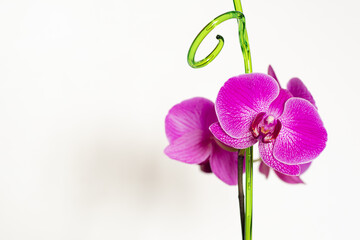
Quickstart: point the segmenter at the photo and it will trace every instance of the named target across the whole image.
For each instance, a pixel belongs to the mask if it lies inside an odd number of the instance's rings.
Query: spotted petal
[[[291,165],[308,163],[315,158],[322,152],[326,145],[327,137],[327,133],[325,129],[318,113],[314,106],[309,101],[299,98],[290,98],[285,104],[284,114],[279,118],[282,124],[282,127],[274,145],[274,151],[273,153],[275,158],[283,163]]]
[[[283,163],[279,161],[273,156],[273,152],[274,144],[272,143],[261,143],[263,142],[259,143],[259,147],[260,155],[264,163],[268,166],[281,173],[288,175],[296,176],[300,175],[301,171],[300,166],[296,165],[288,165]]]
[[[230,147],[238,149],[244,149],[249,147],[255,144],[258,141],[252,135],[250,131],[244,134],[242,137],[238,138],[233,138],[227,134],[225,132],[221,127],[219,123],[217,122],[215,123],[214,123],[210,126],[210,130],[211,132],[215,137],[217,139],[222,143]]]
[[[210,165],[213,172],[216,176],[224,182],[230,185],[236,185],[237,183],[238,168],[237,163],[237,152],[229,152],[225,150],[224,150],[214,143],[213,144],[213,150],[211,155],[210,156]]]
[[[271,77],[265,74],[255,73],[251,74],[247,74],[234,77],[228,80],[220,90],[215,103],[215,107],[219,122],[223,130],[229,135],[234,138],[239,138],[250,131],[250,127],[255,115],[261,112],[266,112],[266,111],[271,103],[279,94],[279,87],[276,81]]]

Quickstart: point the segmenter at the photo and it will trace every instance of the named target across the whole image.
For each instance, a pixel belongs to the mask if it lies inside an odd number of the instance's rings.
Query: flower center
[[[282,126],[280,121],[276,119],[272,116],[270,115],[266,115],[265,111],[257,114],[251,125],[251,129],[252,135],[256,138],[260,140],[264,143],[269,143],[276,139],[279,133]]]

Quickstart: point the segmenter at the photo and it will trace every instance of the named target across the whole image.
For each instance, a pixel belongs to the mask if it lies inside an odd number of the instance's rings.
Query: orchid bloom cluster
[[[204,98],[199,97],[186,100],[176,105],[171,109],[166,117],[165,124],[166,134],[170,144],[165,150],[165,154],[173,159],[190,164],[199,164],[203,172],[212,172],[224,182],[230,185],[237,185],[237,165],[238,149],[245,149],[259,142],[260,159],[262,160],[258,169],[267,177],[271,167],[280,179],[288,183],[303,183],[299,176],[307,170],[311,163],[325,148],[327,139],[327,134],[317,110],[314,99],[300,79],[296,78],[291,79],[287,85],[287,90],[281,87],[271,66],[269,66],[268,75],[259,73],[244,74],[229,79],[219,91],[215,104]]]

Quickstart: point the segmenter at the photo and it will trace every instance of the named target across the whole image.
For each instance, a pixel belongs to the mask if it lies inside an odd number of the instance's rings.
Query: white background
[[[201,46],[197,55],[198,59],[207,55],[217,43],[215,35],[221,33],[225,39],[224,49],[210,65],[202,69],[192,69],[187,65],[186,57],[189,46],[199,31],[213,18],[234,8],[231,1],[199,0],[170,1],[166,0],[141,1],[73,1],[6,1],[0,2],[0,239],[70,239],[240,239],[237,188],[225,185],[213,175],[202,174],[196,166],[187,165],[167,158],[163,153],[167,140],[164,133],[164,118],[171,107],[184,99],[200,96],[215,100],[217,91],[228,78],[244,72],[242,57],[238,41],[236,20],[227,21],[213,31]],[[313,94],[328,132],[327,148],[303,176],[306,185],[289,185],[280,181],[273,172],[267,180],[258,172],[256,163],[254,175],[254,202],[253,239],[357,239],[360,195],[359,197],[360,98],[359,69],[360,44],[358,1],[309,0],[305,1],[267,0],[243,0],[243,6],[247,21],[254,72],[266,72],[268,64],[272,64],[283,87],[291,77],[300,77]]]

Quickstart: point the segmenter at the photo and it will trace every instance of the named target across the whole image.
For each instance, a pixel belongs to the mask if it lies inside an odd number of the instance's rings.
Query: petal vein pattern
[[[183,162],[193,164],[198,164],[206,160],[210,156],[212,149],[210,140],[206,138],[205,133],[201,130],[193,130],[193,131],[185,134],[177,139],[171,144],[165,148],[165,154],[171,158]]]
[[[219,122],[223,130],[230,136],[234,138],[238,138],[241,137],[249,131],[252,122],[256,114],[260,112],[265,112],[269,107],[271,103],[279,94],[279,87],[276,81],[271,77],[267,75],[258,73],[251,74],[246,74],[235,77],[229,79],[220,90],[216,100],[215,107]]]
[[[294,97],[297,97],[302,98],[307,100],[311,103],[316,107],[315,101],[313,97],[310,92],[304,84],[299,78],[293,78],[288,82],[287,87],[287,89],[291,92]]]
[[[213,146],[212,154],[210,156],[210,162],[211,168],[214,174],[220,179],[224,182],[230,185],[236,185],[238,181],[237,180],[238,176],[237,157],[237,152],[227,152],[222,149],[214,143]]]
[[[207,129],[212,123],[217,121],[216,115],[214,109],[214,104],[209,100],[200,97],[196,97],[191,99],[185,100],[180,103],[176,105],[171,109],[166,117],[165,122],[166,129],[165,127],[167,137],[170,143],[174,142],[178,138],[184,134],[196,129],[201,130],[205,132],[209,130]]]
[[[274,158],[273,153],[274,144],[273,143],[269,143],[263,144],[265,143],[259,143],[259,147],[260,155],[263,161],[266,165],[283,174],[287,175],[296,176],[300,175],[301,171],[301,169],[299,165],[288,165],[281,162]]]
[[[327,134],[316,108],[307,100],[299,98],[290,98],[285,104],[284,114],[279,118],[282,124],[282,128],[275,142],[273,155],[276,159],[286,164],[292,165],[297,164],[301,164],[309,162],[318,156],[322,152],[326,145],[327,138]]]
[[[241,138],[233,138],[226,134],[218,122],[217,123],[213,123],[210,127],[211,132],[215,137],[217,139],[224,144],[230,147],[238,149],[244,149],[249,147],[255,144],[258,141],[252,135],[250,131],[242,136]]]

